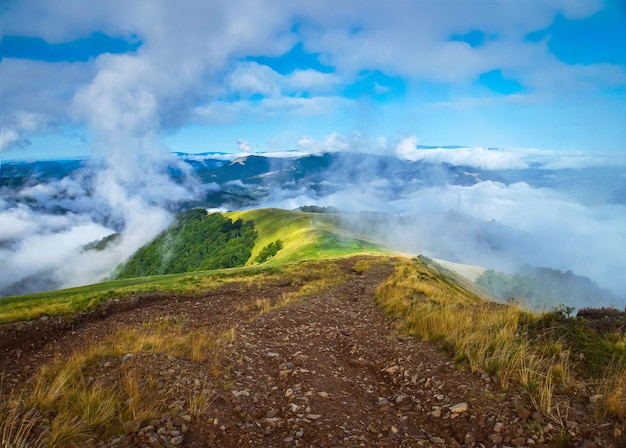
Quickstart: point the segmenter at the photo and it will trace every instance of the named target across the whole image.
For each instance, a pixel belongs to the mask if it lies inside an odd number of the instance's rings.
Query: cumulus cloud
[[[278,96],[280,93],[280,80],[281,76],[269,67],[252,62],[244,63],[237,66],[234,71],[229,74],[228,79],[229,88],[233,91],[251,94],[261,94],[269,96]]]
[[[417,137],[414,135],[401,140],[398,144],[396,148],[396,155],[400,158],[405,160],[409,160],[413,161],[418,160],[418,151],[416,147],[417,143]]]
[[[165,227],[171,220],[170,210],[178,202],[192,199],[199,191],[188,168],[169,156],[159,142],[160,132],[189,123],[236,123],[256,115],[264,117],[319,116],[338,111],[354,111],[356,101],[343,97],[342,88],[356,82],[364,69],[407,78],[411,84],[434,81],[463,89],[488,70],[503,70],[539,98],[554,92],[598,91],[599,86],[624,86],[624,68],[610,64],[567,65],[552,54],[546,41],[532,42],[525,38],[531,32],[546,29],[560,14],[573,20],[590,16],[603,5],[598,1],[553,0],[541,2],[462,3],[399,1],[332,2],[328,0],[283,3],[256,0],[167,2],[153,0],[92,2],[87,9],[80,0],[69,0],[61,6],[47,0],[13,1],[4,13],[4,33],[40,37],[52,43],[70,42],[98,31],[112,36],[138,40],[143,44],[133,54],[102,54],[82,63],[4,59],[0,147],[4,150],[28,143],[28,137],[69,125],[88,126],[93,137],[94,163],[88,176],[22,192],[71,211],[62,221],[49,211],[41,212],[4,202],[1,216],[6,240],[1,260],[23,260],[61,280],[92,281],[101,278],[118,262]],[[622,209],[582,208],[543,190],[539,192],[525,184],[508,186],[484,183],[468,189],[452,186],[419,194],[409,189],[400,200],[387,195],[395,186],[393,178],[368,178],[369,169],[363,166],[353,188],[344,188],[318,200],[330,205],[401,210],[437,210],[437,205],[454,203],[458,193],[477,219],[494,219],[527,232],[546,235],[536,241],[537,253],[543,253],[552,241],[575,262],[585,251],[596,256],[604,246],[612,258],[616,248],[597,235],[619,233]],[[404,160],[463,165],[486,169],[526,168],[539,158],[544,167],[559,168],[590,162],[581,158],[542,158],[532,151],[472,149],[417,149],[417,137],[411,136],[394,145],[386,140],[375,143],[358,133],[347,135],[338,132],[321,139],[302,137],[297,147],[311,153],[343,151],[394,152]],[[266,65],[245,60],[250,56],[281,57],[297,44],[334,70],[330,74],[302,67],[283,74]],[[121,242],[96,261],[77,256],[79,246],[111,231],[123,231]],[[478,30],[488,37],[479,47],[452,40],[452,36]],[[58,234],[58,259],[36,261],[37,246],[48,247]],[[303,189],[294,199],[276,194],[277,201],[303,202],[312,193]],[[167,175],[175,168],[186,181],[173,184]],[[556,209],[564,217],[582,216],[577,225],[552,214]],[[243,135],[239,149],[248,153],[251,146]],[[581,260],[579,269],[592,269]],[[582,243],[573,246],[565,236]],[[605,280],[607,272],[597,273]]]
[[[244,140],[238,140],[237,143],[240,152],[243,153],[248,153],[252,152],[252,147],[250,143],[248,141]]]
[[[297,144],[298,148],[310,154],[317,154],[339,152],[370,152],[377,149],[372,143],[357,130],[348,135],[338,132],[334,132],[321,139],[315,139],[309,136],[302,136],[298,139]]]
[[[28,140],[24,138],[16,131],[12,129],[2,129],[0,132],[0,151],[7,151],[17,146],[22,146],[28,144]]]
[[[251,113],[288,115],[294,112],[320,115],[337,106],[343,87],[355,82],[363,70],[372,70],[417,81],[432,81],[467,84],[483,73],[497,69],[505,71],[536,92],[565,87],[575,92],[582,84],[593,88],[606,82],[620,87],[626,81],[623,67],[607,64],[568,66],[554,56],[544,42],[532,43],[525,38],[530,32],[546,29],[559,14],[572,19],[585,18],[598,11],[603,4],[596,0],[569,2],[554,0],[537,5],[510,3],[456,5],[452,8],[445,2],[430,3],[403,1],[388,4],[375,1],[337,3],[324,0],[312,4],[297,2],[276,8],[273,1],[204,2],[189,0],[174,6],[167,1],[94,2],[86,12],[77,0],[72,0],[61,9],[53,2],[33,0],[27,2],[14,2],[5,12],[5,33],[40,37],[53,43],[67,42],[90,35],[94,30],[143,43],[134,55],[101,55],[83,63],[55,63],[10,59],[3,63],[5,86],[2,108],[6,127],[21,135],[29,130],[10,125],[16,113],[40,114],[40,129],[58,124],[88,121],[78,101],[78,111],[68,107],[70,98],[78,91],[88,100],[99,98],[93,87],[112,88],[122,83],[114,77],[131,75],[127,89],[144,89],[128,97],[128,112],[119,121],[134,120],[136,114],[152,109],[151,102],[158,106],[158,118],[152,116],[159,128],[177,127],[203,117],[209,122],[239,121]],[[244,60],[248,56],[278,57],[289,51],[298,42],[305,51],[316,54],[320,63],[334,68],[334,73],[324,73],[311,68],[294,68],[291,73],[278,73],[268,65]],[[477,29],[489,37],[481,45],[473,47],[450,37]],[[247,102],[255,93],[267,97],[268,101]],[[388,88],[379,84],[374,90]],[[128,66],[123,71],[115,65]],[[219,118],[226,108],[226,118]],[[301,26],[292,27],[296,19]]]

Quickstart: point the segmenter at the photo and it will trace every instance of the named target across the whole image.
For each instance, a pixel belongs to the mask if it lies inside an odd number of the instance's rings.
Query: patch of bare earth
[[[106,382],[122,381],[122,372],[134,371],[154,378],[154,396],[161,404],[152,419],[126,422],[127,434],[106,440],[91,440],[91,446],[184,447],[354,447],[359,446],[404,447],[464,447],[549,446],[551,438],[572,439],[560,446],[585,447],[619,447],[615,425],[600,426],[593,420],[591,407],[585,402],[570,406],[561,421],[550,420],[536,412],[525,393],[513,387],[504,393],[488,375],[457,368],[436,343],[421,342],[398,334],[395,321],[384,315],[374,302],[374,289],[391,274],[391,263],[374,264],[370,270],[361,274],[352,269],[356,259],[337,261],[347,278],[342,283],[263,313],[252,305],[259,299],[278,303],[284,294],[298,288],[285,280],[257,286],[227,285],[205,295],[169,297],[160,296],[135,298],[133,306],[123,305],[65,326],[55,324],[56,332],[46,332],[46,341],[30,337],[28,344],[3,345],[0,361],[0,372],[5,372],[4,388],[22,385],[39,365],[51,362],[123,328],[170,317],[184,320],[189,329],[204,329],[217,333],[234,328],[234,340],[224,347],[219,366],[152,353],[139,353],[102,361],[89,374]],[[212,397],[207,406],[197,407],[192,398],[209,387]],[[30,326],[46,327],[46,322],[38,320]],[[570,436],[559,435],[563,428]]]

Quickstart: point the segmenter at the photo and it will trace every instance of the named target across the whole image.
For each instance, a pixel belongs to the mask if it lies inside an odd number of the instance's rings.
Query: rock
[[[404,394],[398,394],[395,399],[396,404],[400,404],[401,403],[406,399],[408,398],[408,396]]]
[[[494,433],[494,434],[489,435],[488,438],[491,442],[495,444],[499,444],[503,441],[503,437],[501,435],[497,434]]]
[[[513,446],[518,447],[525,446],[527,442],[526,439],[527,438],[521,437],[520,438],[516,438],[511,440],[510,442]]]
[[[366,367],[370,364],[366,361],[361,359],[350,359],[349,358],[348,363],[351,367],[355,367],[360,368]]]
[[[173,437],[170,441],[170,443],[177,446],[182,444],[184,440],[184,437],[182,436],[175,436],[177,437]]]
[[[378,431],[371,423],[367,426],[367,430],[372,433],[375,434],[379,433],[378,432]]]
[[[128,434],[135,433],[140,429],[142,425],[142,421],[140,420],[132,420],[124,423],[124,429],[127,435]]]
[[[473,434],[469,432],[465,434],[464,442],[466,445],[470,445],[476,442],[476,440]]]
[[[494,424],[493,430],[494,432],[499,433],[504,429],[504,425],[502,422],[498,422]]]
[[[589,403],[592,404],[596,404],[599,400],[603,398],[603,395],[599,394],[595,395],[591,395],[589,398]]]
[[[440,409],[435,409],[429,414],[432,416],[436,418],[437,418],[441,417],[441,413],[442,413]]]
[[[518,415],[521,420],[527,420],[531,415],[531,411],[525,408],[524,408],[520,410]]]
[[[454,414],[459,414],[465,412],[467,412],[469,408],[468,404],[465,402],[461,402],[450,407],[450,412]]]
[[[294,391],[292,390],[294,389],[288,388],[285,392],[285,397],[288,398],[292,396],[293,396]]]
[[[431,443],[438,445],[443,445],[446,443],[444,439],[439,437],[435,437],[432,437],[429,439]]]

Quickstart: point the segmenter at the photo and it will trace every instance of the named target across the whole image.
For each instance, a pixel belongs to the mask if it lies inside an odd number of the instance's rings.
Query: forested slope
[[[192,209],[179,214],[175,223],[152,242],[138,250],[120,269],[116,277],[120,279],[125,278],[206,270],[243,266],[249,259],[257,237],[253,222],[239,219],[234,221],[218,213],[209,214],[203,209]]]

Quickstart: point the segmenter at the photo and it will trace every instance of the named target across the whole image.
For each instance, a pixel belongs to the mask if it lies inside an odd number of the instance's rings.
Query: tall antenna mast
[[[457,210],[460,214],[460,208],[461,198],[461,194],[459,191],[458,198],[458,206]]]

